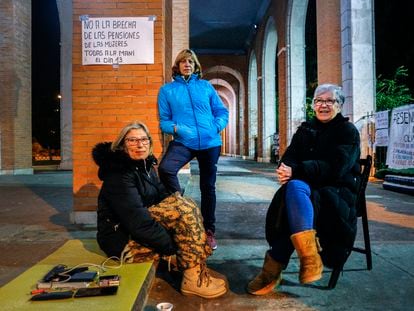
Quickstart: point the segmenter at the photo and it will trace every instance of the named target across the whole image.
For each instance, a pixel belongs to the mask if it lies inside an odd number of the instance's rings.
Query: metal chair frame
[[[369,154],[365,159],[360,159],[359,163],[360,163],[362,171],[361,172],[361,182],[358,189],[357,196],[357,217],[362,219],[362,224],[364,240],[364,248],[355,247],[355,245],[351,250],[350,255],[352,251],[353,251],[367,255],[366,256],[367,271],[372,269],[372,260],[370,240],[368,222],[366,200],[365,193],[369,177],[372,164],[372,158]],[[336,285],[339,278],[339,276],[343,269],[343,264],[342,267],[333,269],[329,280],[328,287],[329,289],[333,289]],[[347,262],[345,260],[344,264]]]

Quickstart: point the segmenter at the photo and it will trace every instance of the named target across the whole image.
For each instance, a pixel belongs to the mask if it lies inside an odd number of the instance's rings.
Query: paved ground
[[[81,238],[95,238],[95,228],[90,229],[70,224],[69,218],[73,203],[72,192],[72,173],[68,171],[38,171],[33,175],[22,175],[18,176],[0,175],[0,286],[5,284],[64,244],[68,239]]]
[[[223,157],[219,163],[219,173],[217,185],[217,234],[219,246],[208,262],[209,266],[228,278],[230,290],[226,295],[217,299],[209,300],[196,297],[185,297],[178,293],[180,276],[160,272],[154,283],[149,296],[146,311],[155,310],[154,306],[159,302],[166,301],[173,303],[176,310],[404,310],[413,310],[414,298],[414,268],[412,264],[414,253],[414,197],[384,190],[380,183],[371,182],[368,187],[367,194],[373,254],[373,271],[366,271],[365,255],[353,252],[334,290],[326,290],[331,271],[325,271],[323,279],[311,285],[301,286],[297,280],[299,268],[297,258],[292,260],[284,276],[284,280],[278,291],[263,297],[255,297],[246,293],[245,287],[249,280],[260,270],[267,247],[264,237],[264,223],[267,207],[278,185],[275,180],[274,165]],[[192,176],[185,193],[199,201],[197,166],[195,161],[192,165]],[[358,233],[357,243],[363,245],[362,233]]]
[[[274,178],[274,165],[259,163],[232,158],[222,157],[219,161],[217,219],[217,232],[219,247],[209,259],[208,265],[228,278],[230,290],[224,297],[211,300],[182,296],[178,291],[181,276],[160,271],[152,286],[145,311],[155,310],[155,305],[161,301],[168,301],[174,304],[174,310],[326,310],[412,310],[414,302],[414,268],[412,264],[414,255],[414,197],[384,190],[380,183],[372,182],[368,185],[367,193],[373,256],[373,271],[366,271],[365,256],[357,253],[352,254],[334,290],[326,290],[330,272],[325,270],[323,279],[310,286],[302,286],[297,282],[298,270],[297,258],[293,259],[284,276],[284,280],[278,291],[264,297],[254,297],[245,293],[245,285],[260,269],[267,246],[264,237],[264,218],[268,204],[278,186]],[[72,172],[38,171],[32,176],[0,176],[0,283],[0,287],[62,245],[68,238],[95,238],[95,229],[71,225],[69,219],[72,203]],[[186,184],[186,195],[199,200],[197,165],[193,163],[191,179]],[[357,244],[362,244],[362,235],[358,234]]]

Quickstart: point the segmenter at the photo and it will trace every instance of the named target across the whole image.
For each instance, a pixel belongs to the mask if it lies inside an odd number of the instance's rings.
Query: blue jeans
[[[188,148],[179,142],[171,141],[166,152],[161,161],[158,170],[161,181],[167,188],[171,192],[181,191],[181,189],[177,175],[180,169],[194,158],[198,160],[200,176],[201,208],[205,230],[211,230],[214,234],[215,230],[215,223],[216,193],[215,186],[216,180],[217,164],[220,154],[221,146],[211,148],[202,150],[195,150]]]
[[[304,231],[313,229],[314,212],[312,203],[310,198],[311,192],[309,185],[303,181],[293,179],[288,182],[286,186],[286,193],[285,200],[287,216],[288,216],[289,226],[292,234]]]
[[[289,232],[282,233],[278,236],[277,240],[272,243],[270,252],[270,256],[275,260],[282,264],[287,265],[294,250],[293,245],[290,240],[290,235],[300,232],[313,229],[314,213],[313,206],[310,198],[311,192],[309,185],[301,180],[291,180],[286,184],[285,205],[288,223],[289,223]]]

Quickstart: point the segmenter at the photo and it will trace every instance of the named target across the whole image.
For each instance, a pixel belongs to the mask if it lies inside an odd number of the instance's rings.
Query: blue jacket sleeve
[[[174,134],[174,127],[176,124],[172,119],[172,113],[171,108],[168,102],[165,90],[162,86],[158,94],[158,107],[159,111],[160,125],[161,131],[167,134]]]

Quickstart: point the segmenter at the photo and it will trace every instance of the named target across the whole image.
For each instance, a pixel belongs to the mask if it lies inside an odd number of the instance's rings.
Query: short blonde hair
[[[126,135],[132,130],[135,129],[142,129],[146,134],[150,140],[150,146],[149,153],[151,156],[153,148],[153,144],[151,136],[148,128],[143,122],[137,121],[133,121],[124,127],[120,132],[118,136],[115,141],[111,144],[111,150],[114,151],[121,150],[126,151],[125,140]]]
[[[201,79],[202,75],[202,68],[200,63],[195,53],[195,52],[190,49],[185,49],[181,51],[180,51],[177,56],[175,60],[174,64],[172,68],[173,76],[179,75],[181,74],[179,68],[179,63],[183,60],[190,57],[194,62],[194,73],[199,75]]]

